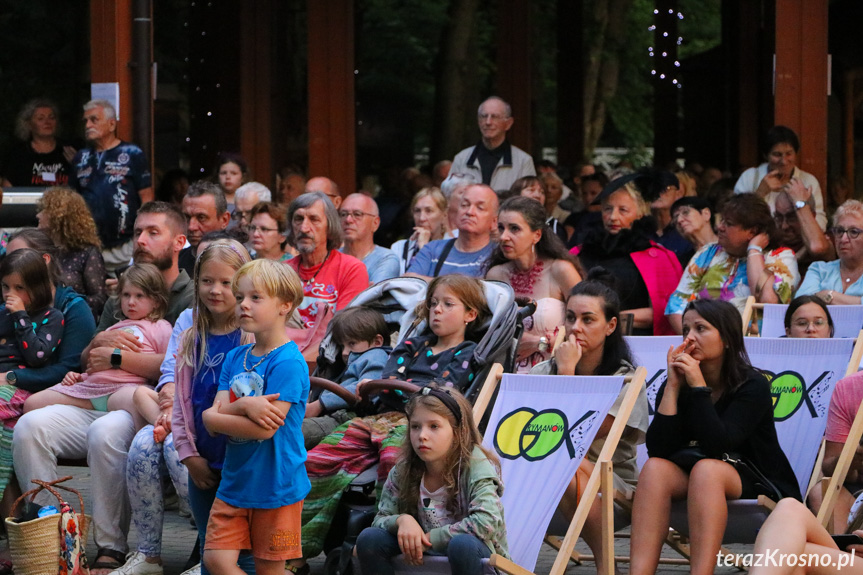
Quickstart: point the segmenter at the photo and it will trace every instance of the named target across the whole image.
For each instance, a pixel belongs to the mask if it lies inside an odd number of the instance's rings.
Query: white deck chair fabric
[[[562,495],[588,450],[608,411],[619,394],[624,381],[623,377],[594,377],[564,378],[560,376],[537,376],[504,374],[500,393],[495,403],[483,444],[497,453],[501,459],[504,494],[502,500],[505,510],[509,551],[514,562],[533,572],[546,529]]]
[[[829,310],[834,323],[834,338],[856,338],[863,327],[863,305],[830,305]],[[784,317],[788,306],[787,304],[763,304],[763,320],[761,328],[761,337],[778,338],[785,335]]]

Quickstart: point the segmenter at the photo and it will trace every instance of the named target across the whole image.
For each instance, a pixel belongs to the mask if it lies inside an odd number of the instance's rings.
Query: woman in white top
[[[447,216],[447,200],[439,188],[435,187],[426,187],[417,192],[411,203],[411,211],[415,226],[412,235],[407,239],[399,240],[392,244],[391,249],[400,260],[400,273],[404,274],[412,259],[429,241],[443,239],[449,236],[449,226]]]

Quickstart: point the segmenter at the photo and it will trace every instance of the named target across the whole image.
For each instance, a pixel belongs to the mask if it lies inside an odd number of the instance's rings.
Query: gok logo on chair
[[[523,406],[502,417],[494,434],[494,447],[502,458],[514,460],[522,457],[530,462],[545,459],[559,449],[562,444],[566,445],[570,458],[581,457],[587,448],[584,440],[597,418],[597,411],[591,410],[584,412],[573,425],[569,426],[567,417],[561,410],[549,409],[539,411]]]

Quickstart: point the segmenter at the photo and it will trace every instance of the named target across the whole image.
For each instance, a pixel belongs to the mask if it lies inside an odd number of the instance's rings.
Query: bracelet
[[[703,386],[705,387],[696,387],[690,388],[692,392],[697,392],[701,393],[710,394],[712,393],[712,388],[708,386]]]
[[[754,245],[749,245],[747,249],[747,252],[752,252],[754,251],[760,254],[763,254],[763,250],[760,246]]]

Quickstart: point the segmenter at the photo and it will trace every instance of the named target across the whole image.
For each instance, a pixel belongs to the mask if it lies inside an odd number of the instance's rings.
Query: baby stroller
[[[480,328],[480,336],[473,358],[475,376],[464,395],[473,403],[492,367],[496,362],[504,366],[504,371],[513,371],[517,347],[523,330],[522,321],[534,312],[536,306],[530,304],[522,308],[516,304],[513,290],[509,285],[501,282],[485,280],[483,284],[491,315]],[[324,550],[327,555],[325,573],[346,575],[351,572],[351,553],[359,533],[370,525],[376,512],[375,491],[378,470],[373,466],[355,478],[345,491],[324,543]],[[416,323],[415,307],[426,298],[427,283],[419,278],[401,277],[378,283],[357,296],[349,307],[364,305],[381,311],[399,342],[411,335],[424,333],[428,327],[425,322]],[[343,367],[340,350],[333,343],[329,329],[321,344],[317,368],[312,378],[312,401],[325,389],[336,392],[352,406],[357,399],[329,379],[337,378]],[[391,385],[398,388],[400,383],[383,380],[376,387]]]

